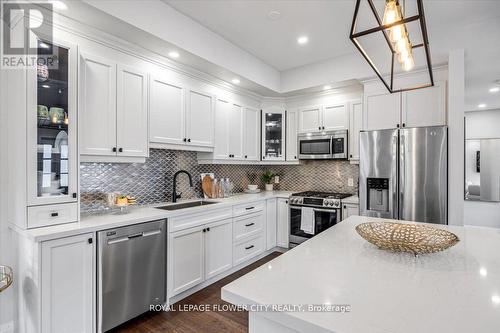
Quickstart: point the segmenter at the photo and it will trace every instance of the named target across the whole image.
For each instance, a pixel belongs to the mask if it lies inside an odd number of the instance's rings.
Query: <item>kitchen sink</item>
[[[196,201],[181,203],[174,204],[163,206],[157,207],[155,208],[166,210],[176,210],[194,207],[209,205],[218,203],[218,202],[199,200],[200,201]]]

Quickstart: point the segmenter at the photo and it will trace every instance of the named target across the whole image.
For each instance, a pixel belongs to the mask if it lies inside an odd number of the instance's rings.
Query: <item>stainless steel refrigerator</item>
[[[447,224],[448,178],[448,149],[447,126],[437,127],[406,128],[374,131],[361,131],[360,136],[360,178],[359,182],[360,202],[360,215],[441,224]]]

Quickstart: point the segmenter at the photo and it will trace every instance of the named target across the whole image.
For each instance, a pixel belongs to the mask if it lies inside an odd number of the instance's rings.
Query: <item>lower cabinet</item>
[[[266,250],[270,249],[277,246],[277,199],[267,199],[266,220],[267,220],[266,227]]]
[[[169,282],[169,297],[174,296],[232,267],[232,218],[172,233],[169,235],[168,248],[169,263],[168,268],[171,278]]]
[[[342,206],[342,220],[344,220],[353,215],[359,215],[359,204],[345,203]]]
[[[92,233],[46,241],[41,243],[41,333],[65,333],[69,332],[80,333],[94,332],[95,320],[94,306],[95,284],[95,240]]]
[[[278,198],[277,201],[277,246],[285,248],[289,248],[289,224],[290,226],[289,217],[289,212],[288,199]]]
[[[265,248],[265,242],[264,235],[262,234],[255,237],[242,242],[238,244],[234,245],[234,258],[233,262],[234,266],[238,265],[264,252]]]

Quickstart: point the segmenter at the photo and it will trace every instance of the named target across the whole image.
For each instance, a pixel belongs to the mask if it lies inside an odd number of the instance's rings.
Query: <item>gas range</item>
[[[306,191],[292,194],[290,198],[290,204],[295,205],[305,206],[312,207],[318,207],[339,209],[341,206],[341,200],[347,197],[351,196],[351,194],[341,193],[322,192],[310,191]]]

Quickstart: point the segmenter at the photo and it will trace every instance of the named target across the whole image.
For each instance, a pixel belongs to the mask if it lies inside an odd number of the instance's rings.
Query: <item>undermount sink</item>
[[[200,200],[196,201],[181,203],[174,204],[158,207],[155,208],[166,210],[176,210],[194,207],[209,205],[219,203],[217,202]]]

